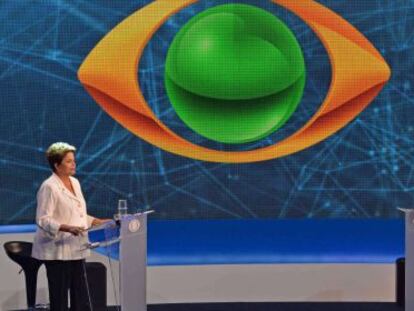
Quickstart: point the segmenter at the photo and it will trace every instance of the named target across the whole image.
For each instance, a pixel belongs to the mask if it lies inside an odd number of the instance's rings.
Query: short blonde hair
[[[49,146],[49,147],[46,152],[46,156],[50,166],[55,173],[56,169],[55,164],[60,164],[67,153],[72,152],[74,153],[77,149],[73,146],[64,142],[56,142]]]

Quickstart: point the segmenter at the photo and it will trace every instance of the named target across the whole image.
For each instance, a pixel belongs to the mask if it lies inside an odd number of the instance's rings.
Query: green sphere
[[[258,140],[274,132],[286,122],[295,110],[303,94],[305,82],[305,66],[302,51],[295,37],[285,24],[269,12],[253,6],[241,4],[227,4],[211,8],[193,17],[176,35],[167,53],[165,76],[165,83],[167,94],[176,112],[183,122],[198,134],[215,141],[225,143],[244,143]]]

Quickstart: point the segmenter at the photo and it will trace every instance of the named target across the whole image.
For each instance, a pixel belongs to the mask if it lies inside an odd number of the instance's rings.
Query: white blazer
[[[50,177],[43,182],[37,194],[37,201],[36,224],[38,225],[34,239],[32,254],[33,257],[41,260],[74,260],[83,259],[90,255],[90,250],[83,250],[88,242],[88,238],[86,232],[81,235],[75,236],[70,233],[59,231],[60,225],[63,224],[88,228],[92,225],[93,217],[87,215],[86,208],[86,203],[83,196],[79,182],[76,178],[70,177],[76,196],[65,187],[63,183],[54,172]]]

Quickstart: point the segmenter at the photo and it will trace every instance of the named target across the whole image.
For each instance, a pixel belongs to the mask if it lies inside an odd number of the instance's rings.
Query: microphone
[[[105,241],[88,243],[84,244],[84,248],[80,250],[83,250],[81,251],[88,249],[93,249],[99,247],[106,247],[116,243],[120,242],[121,238],[117,238],[109,241]]]
[[[99,242],[91,242],[93,243],[87,242],[89,243],[84,244],[84,248],[81,250],[92,249],[99,247],[101,243]]]

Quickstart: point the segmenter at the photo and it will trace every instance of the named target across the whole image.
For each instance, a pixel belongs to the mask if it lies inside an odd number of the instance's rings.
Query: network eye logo
[[[173,132],[157,118],[145,100],[139,87],[137,74],[140,59],[147,43],[160,26],[172,15],[195,2],[195,0],[156,0],[128,17],[119,24],[100,41],[83,62],[78,72],[79,79],[89,93],[106,112],[133,134],[162,149],[185,157],[212,162],[241,163],[261,161],[282,157],[308,148],[332,135],[351,121],[376,97],[390,77],[391,71],[384,59],[371,43],[347,21],[329,9],[312,0],[275,0],[271,1],[298,15],[317,35],[326,49],[332,68],[331,82],[327,95],[317,111],[304,126],[285,139],[271,146],[247,151],[220,151],[193,144]],[[290,30],[278,18],[263,10],[246,4],[230,4],[213,7],[195,16],[178,32],[169,49],[166,62],[165,85],[170,102],[183,122],[197,133],[215,141],[227,143],[242,143],[258,140],[277,130],[287,121],[295,110],[302,97],[306,72],[303,56],[299,45]]]

